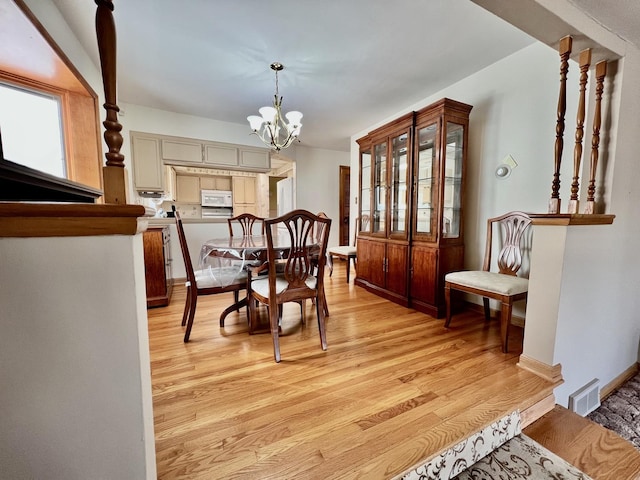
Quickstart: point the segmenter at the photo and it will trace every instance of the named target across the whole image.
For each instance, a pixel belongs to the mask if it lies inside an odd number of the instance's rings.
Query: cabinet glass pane
[[[360,194],[361,212],[361,216],[364,218],[370,218],[371,214],[371,154],[369,150],[361,151],[361,190]],[[370,232],[370,222],[361,222],[361,231],[366,232]]]
[[[416,210],[416,233],[432,233],[432,224],[435,213],[433,207],[436,203],[433,196],[437,194],[435,187],[434,168],[436,157],[436,144],[437,124],[432,124],[418,130],[417,175]]]
[[[402,232],[406,231],[406,216],[408,206],[407,195],[408,141],[408,134],[406,133],[392,139],[392,151],[390,202],[390,211],[391,232]]]
[[[461,200],[463,148],[464,129],[463,125],[447,122],[445,136],[446,141],[445,154],[444,187],[443,205],[442,236],[448,238],[454,238],[460,236],[461,212]]]
[[[386,142],[374,146],[374,156],[373,173],[374,177],[373,182],[373,192],[372,233],[385,232],[386,200],[387,181],[386,177],[387,161],[387,146]]]

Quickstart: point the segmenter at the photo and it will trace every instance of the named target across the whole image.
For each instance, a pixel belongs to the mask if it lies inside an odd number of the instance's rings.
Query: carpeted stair
[[[495,480],[517,479],[515,480],[556,479],[592,480],[591,478],[572,465],[522,433],[519,412],[513,413],[489,425],[453,447],[442,452],[435,457],[413,468],[396,479],[399,480],[477,480],[482,479]]]

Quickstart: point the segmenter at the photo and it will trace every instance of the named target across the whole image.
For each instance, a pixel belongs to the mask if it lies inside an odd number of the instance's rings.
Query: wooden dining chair
[[[337,257],[347,262],[346,269],[346,282],[349,283],[351,262],[353,263],[354,269],[356,269],[357,255],[357,237],[362,228],[368,231],[369,215],[364,214],[360,217],[356,218],[356,227],[353,241],[353,245],[335,246],[327,248],[327,256],[329,271],[331,276],[333,272],[333,257]]]
[[[456,290],[482,296],[483,300],[485,320],[490,320],[490,308],[489,299],[498,300],[501,304],[500,320],[502,351],[506,353],[508,349],[508,337],[512,313],[513,303],[518,300],[526,299],[528,292],[528,279],[516,276],[522,264],[522,254],[521,245],[524,234],[531,223],[531,219],[526,213],[515,211],[487,220],[487,235],[484,261],[482,271],[464,271],[452,272],[445,275],[446,327],[448,328],[451,322],[451,290]],[[493,235],[493,230],[496,225],[500,227],[501,232],[502,244],[497,260],[498,272],[490,272]]]
[[[327,240],[328,241],[331,219],[318,216],[305,210],[295,210],[278,217],[265,220],[267,244],[267,263],[268,275],[260,277],[252,276],[247,288],[251,324],[257,316],[256,302],[268,306],[270,329],[273,340],[275,361],[280,363],[279,326],[280,306],[287,302],[296,302],[313,298],[315,302],[322,351],[327,349],[324,306],[326,302],[323,282]],[[274,238],[275,234],[289,236],[290,248],[282,273],[277,268],[278,255],[274,247]],[[318,252],[318,262],[315,268],[312,263],[312,255]],[[321,231],[321,239],[315,238],[313,233]]]
[[[227,219],[229,231],[229,236],[234,237],[234,225],[239,225],[243,236],[250,236],[258,233],[264,235],[265,231],[264,218],[247,213],[244,213]],[[254,226],[257,222],[260,226],[260,231],[254,231]]]
[[[182,321],[182,326],[186,326],[184,338],[185,344],[189,340],[195,314],[198,296],[233,292],[235,302],[230,308],[226,309],[220,317],[220,326],[224,326],[224,318],[230,311],[239,310],[242,306],[239,301],[238,292],[247,288],[247,272],[242,269],[236,272],[232,267],[209,268],[205,270],[194,270],[191,260],[180,214],[177,210],[175,214],[176,226],[182,254],[184,261],[187,279],[185,285],[187,289],[185,305]],[[229,284],[219,279],[234,276]]]

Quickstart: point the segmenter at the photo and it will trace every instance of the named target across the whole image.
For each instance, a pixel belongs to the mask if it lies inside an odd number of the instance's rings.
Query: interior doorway
[[[339,202],[340,219],[339,226],[339,239],[340,245],[349,245],[350,243],[349,229],[350,221],[350,166],[340,166],[339,179],[339,189],[340,193]]]

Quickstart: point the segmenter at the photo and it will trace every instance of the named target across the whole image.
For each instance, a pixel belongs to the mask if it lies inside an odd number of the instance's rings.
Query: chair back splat
[[[510,275],[516,275],[522,265],[522,254],[521,243],[524,235],[532,221],[527,214],[522,212],[512,212],[502,216],[489,219],[487,223],[487,242],[483,270],[490,271],[493,229],[494,224],[499,225],[502,235],[502,246],[498,255],[497,262],[499,273]]]
[[[500,316],[502,349],[505,354],[508,350],[508,335],[511,322],[513,302],[527,298],[528,290],[528,279],[516,276],[522,265],[522,256],[521,245],[524,235],[532,221],[527,214],[519,211],[514,211],[501,216],[488,219],[487,224],[487,236],[484,262],[482,271],[466,271],[452,272],[445,275],[445,288],[446,316],[445,327],[449,328],[451,321],[451,291],[456,290],[482,296],[485,316],[486,321],[490,320],[490,306],[489,299],[500,301]],[[498,254],[497,263],[499,272],[490,272],[493,241],[493,232],[495,224],[500,227],[502,245]]]
[[[265,231],[264,218],[260,217],[248,213],[244,213],[237,216],[227,219],[229,231],[229,235],[233,237],[234,235],[234,224],[240,225],[242,232],[242,236],[248,236],[253,235],[259,233],[264,235]],[[254,225],[256,222],[260,223],[261,227],[259,232],[254,231]]]

